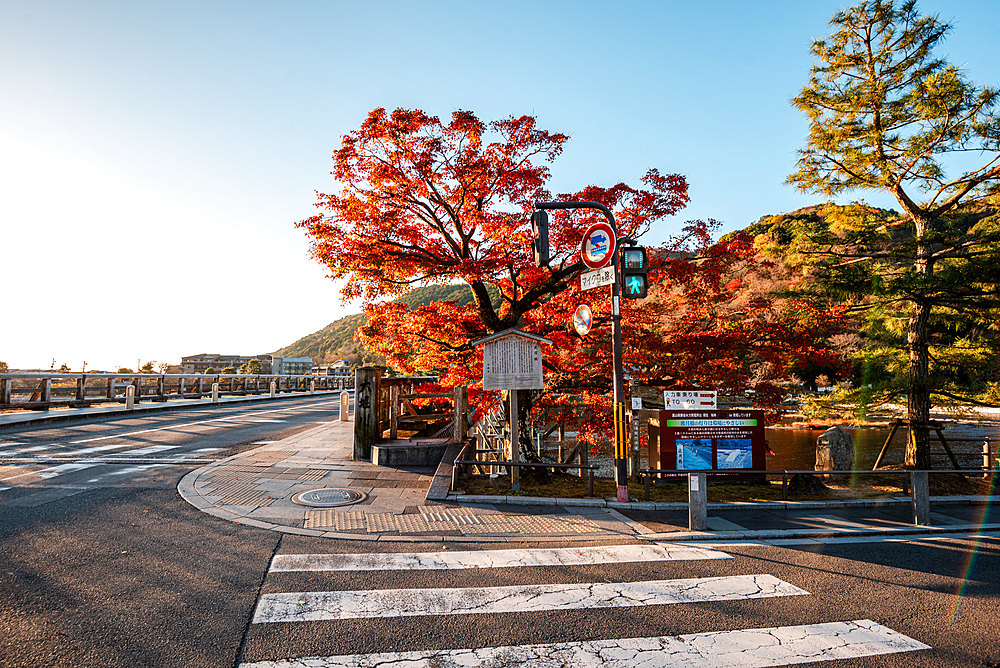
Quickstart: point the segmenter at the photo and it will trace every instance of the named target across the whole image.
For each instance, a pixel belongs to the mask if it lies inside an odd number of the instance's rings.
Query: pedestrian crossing
[[[653,627],[687,616],[685,606],[710,603],[717,606],[811,596],[810,592],[767,573],[717,575],[653,580],[620,578],[595,581],[594,568],[609,575],[635,567],[660,571],[671,568],[669,562],[709,563],[732,559],[731,555],[716,549],[685,545],[630,544],[582,547],[388,553],[277,554],[255,610],[241,668],[318,668],[388,666],[412,668],[468,668],[474,666],[538,666],[628,668],[780,666],[924,650],[930,647],[869,619],[835,620],[812,624],[743,628],[684,634],[581,640],[558,638],[561,627],[554,616],[623,614],[648,616]],[[477,645],[461,632],[450,647],[413,648],[414,628],[446,628],[445,620],[459,615],[510,618],[510,614],[554,621],[527,626],[543,634],[535,643]],[[378,636],[376,652],[296,655],[295,647],[338,647],[338,623],[357,633],[356,619],[365,622],[365,632]],[[472,580],[483,586],[519,574],[532,582],[491,586],[379,587],[380,582],[399,582],[403,570],[415,578],[446,577],[450,571],[466,585]],[[366,583],[365,588],[329,588],[336,574],[350,582]],[[280,638],[314,638],[309,642],[282,648]],[[587,581],[565,582],[566,574],[592,575]],[[478,628],[491,628],[490,621],[473,623]],[[279,633],[264,633],[271,626],[281,627]],[[318,589],[311,583],[326,577]]]

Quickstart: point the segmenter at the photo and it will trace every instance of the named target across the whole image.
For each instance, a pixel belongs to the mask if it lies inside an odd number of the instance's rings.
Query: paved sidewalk
[[[208,514],[247,525],[293,534],[357,540],[417,540],[502,542],[633,539],[650,530],[607,507],[510,505],[502,503],[467,503],[459,500],[435,501],[426,499],[437,467],[378,467],[366,462],[353,460],[353,422],[333,422],[192,471],[182,479],[177,488],[183,498]],[[321,509],[295,503],[293,497],[309,490],[348,489],[365,497],[354,504]]]
[[[380,467],[353,459],[353,422],[335,421],[192,471],[177,486],[183,498],[208,514],[247,525],[293,534],[357,540],[416,540],[501,542],[641,539],[663,541],[774,540],[831,537],[873,537],[933,533],[969,533],[1000,530],[1000,505],[993,506],[989,497],[932,497],[932,527],[914,527],[908,498],[894,498],[871,501],[725,504],[709,504],[709,532],[687,532],[687,507],[683,504],[620,503],[601,499],[564,499],[517,497],[475,497],[442,493],[440,487],[447,488],[451,467],[441,466],[435,482],[435,467]],[[332,507],[314,507],[293,502],[295,495],[317,489],[349,490],[359,496],[358,502]],[[437,492],[427,497],[432,484]]]

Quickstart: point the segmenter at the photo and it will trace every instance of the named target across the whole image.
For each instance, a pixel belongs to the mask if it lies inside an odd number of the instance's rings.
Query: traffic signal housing
[[[533,237],[532,246],[535,266],[540,267],[547,266],[549,262],[549,236],[548,225],[549,221],[547,212],[543,210],[534,210],[532,217],[532,227]]]
[[[647,297],[648,289],[648,274],[646,248],[637,246],[621,247],[622,282],[622,297],[628,299],[641,299]]]

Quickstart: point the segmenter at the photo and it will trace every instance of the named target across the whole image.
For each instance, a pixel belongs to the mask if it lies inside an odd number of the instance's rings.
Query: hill
[[[273,355],[289,357],[311,357],[317,363],[324,363],[342,359],[358,362],[366,357],[368,351],[354,339],[355,332],[365,321],[365,315],[360,313],[346,316],[331,323],[322,329],[306,336],[287,346],[275,351]],[[472,302],[472,293],[468,286],[464,285],[434,285],[414,289],[395,301],[406,303],[411,309],[438,301],[455,301],[462,305]],[[491,296],[497,301],[498,295],[491,291]]]

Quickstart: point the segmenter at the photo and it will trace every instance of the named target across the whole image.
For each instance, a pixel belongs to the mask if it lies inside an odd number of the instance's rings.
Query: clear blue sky
[[[307,241],[293,223],[313,213],[314,191],[333,190],[330,156],[341,138],[376,107],[415,107],[446,118],[455,109],[471,109],[484,120],[529,113],[544,127],[573,136],[552,170],[555,193],[637,179],[650,167],[686,175],[691,187],[691,206],[653,231],[647,241],[660,242],[687,219],[716,218],[728,230],[818,201],[783,185],[806,134],[805,119],[788,104],[808,78],[810,39],[828,35],[828,19],[847,3],[825,0],[604,2],[141,2],[68,2],[7,0],[0,5],[0,263],[4,270],[0,359],[19,369],[59,363],[107,370],[151,359],[178,362],[181,355],[209,352],[252,354],[275,350],[357,308],[341,305],[336,287],[307,255]],[[923,0],[920,9],[956,22],[943,51],[979,84],[1000,85],[996,40],[1000,3],[995,0]]]

